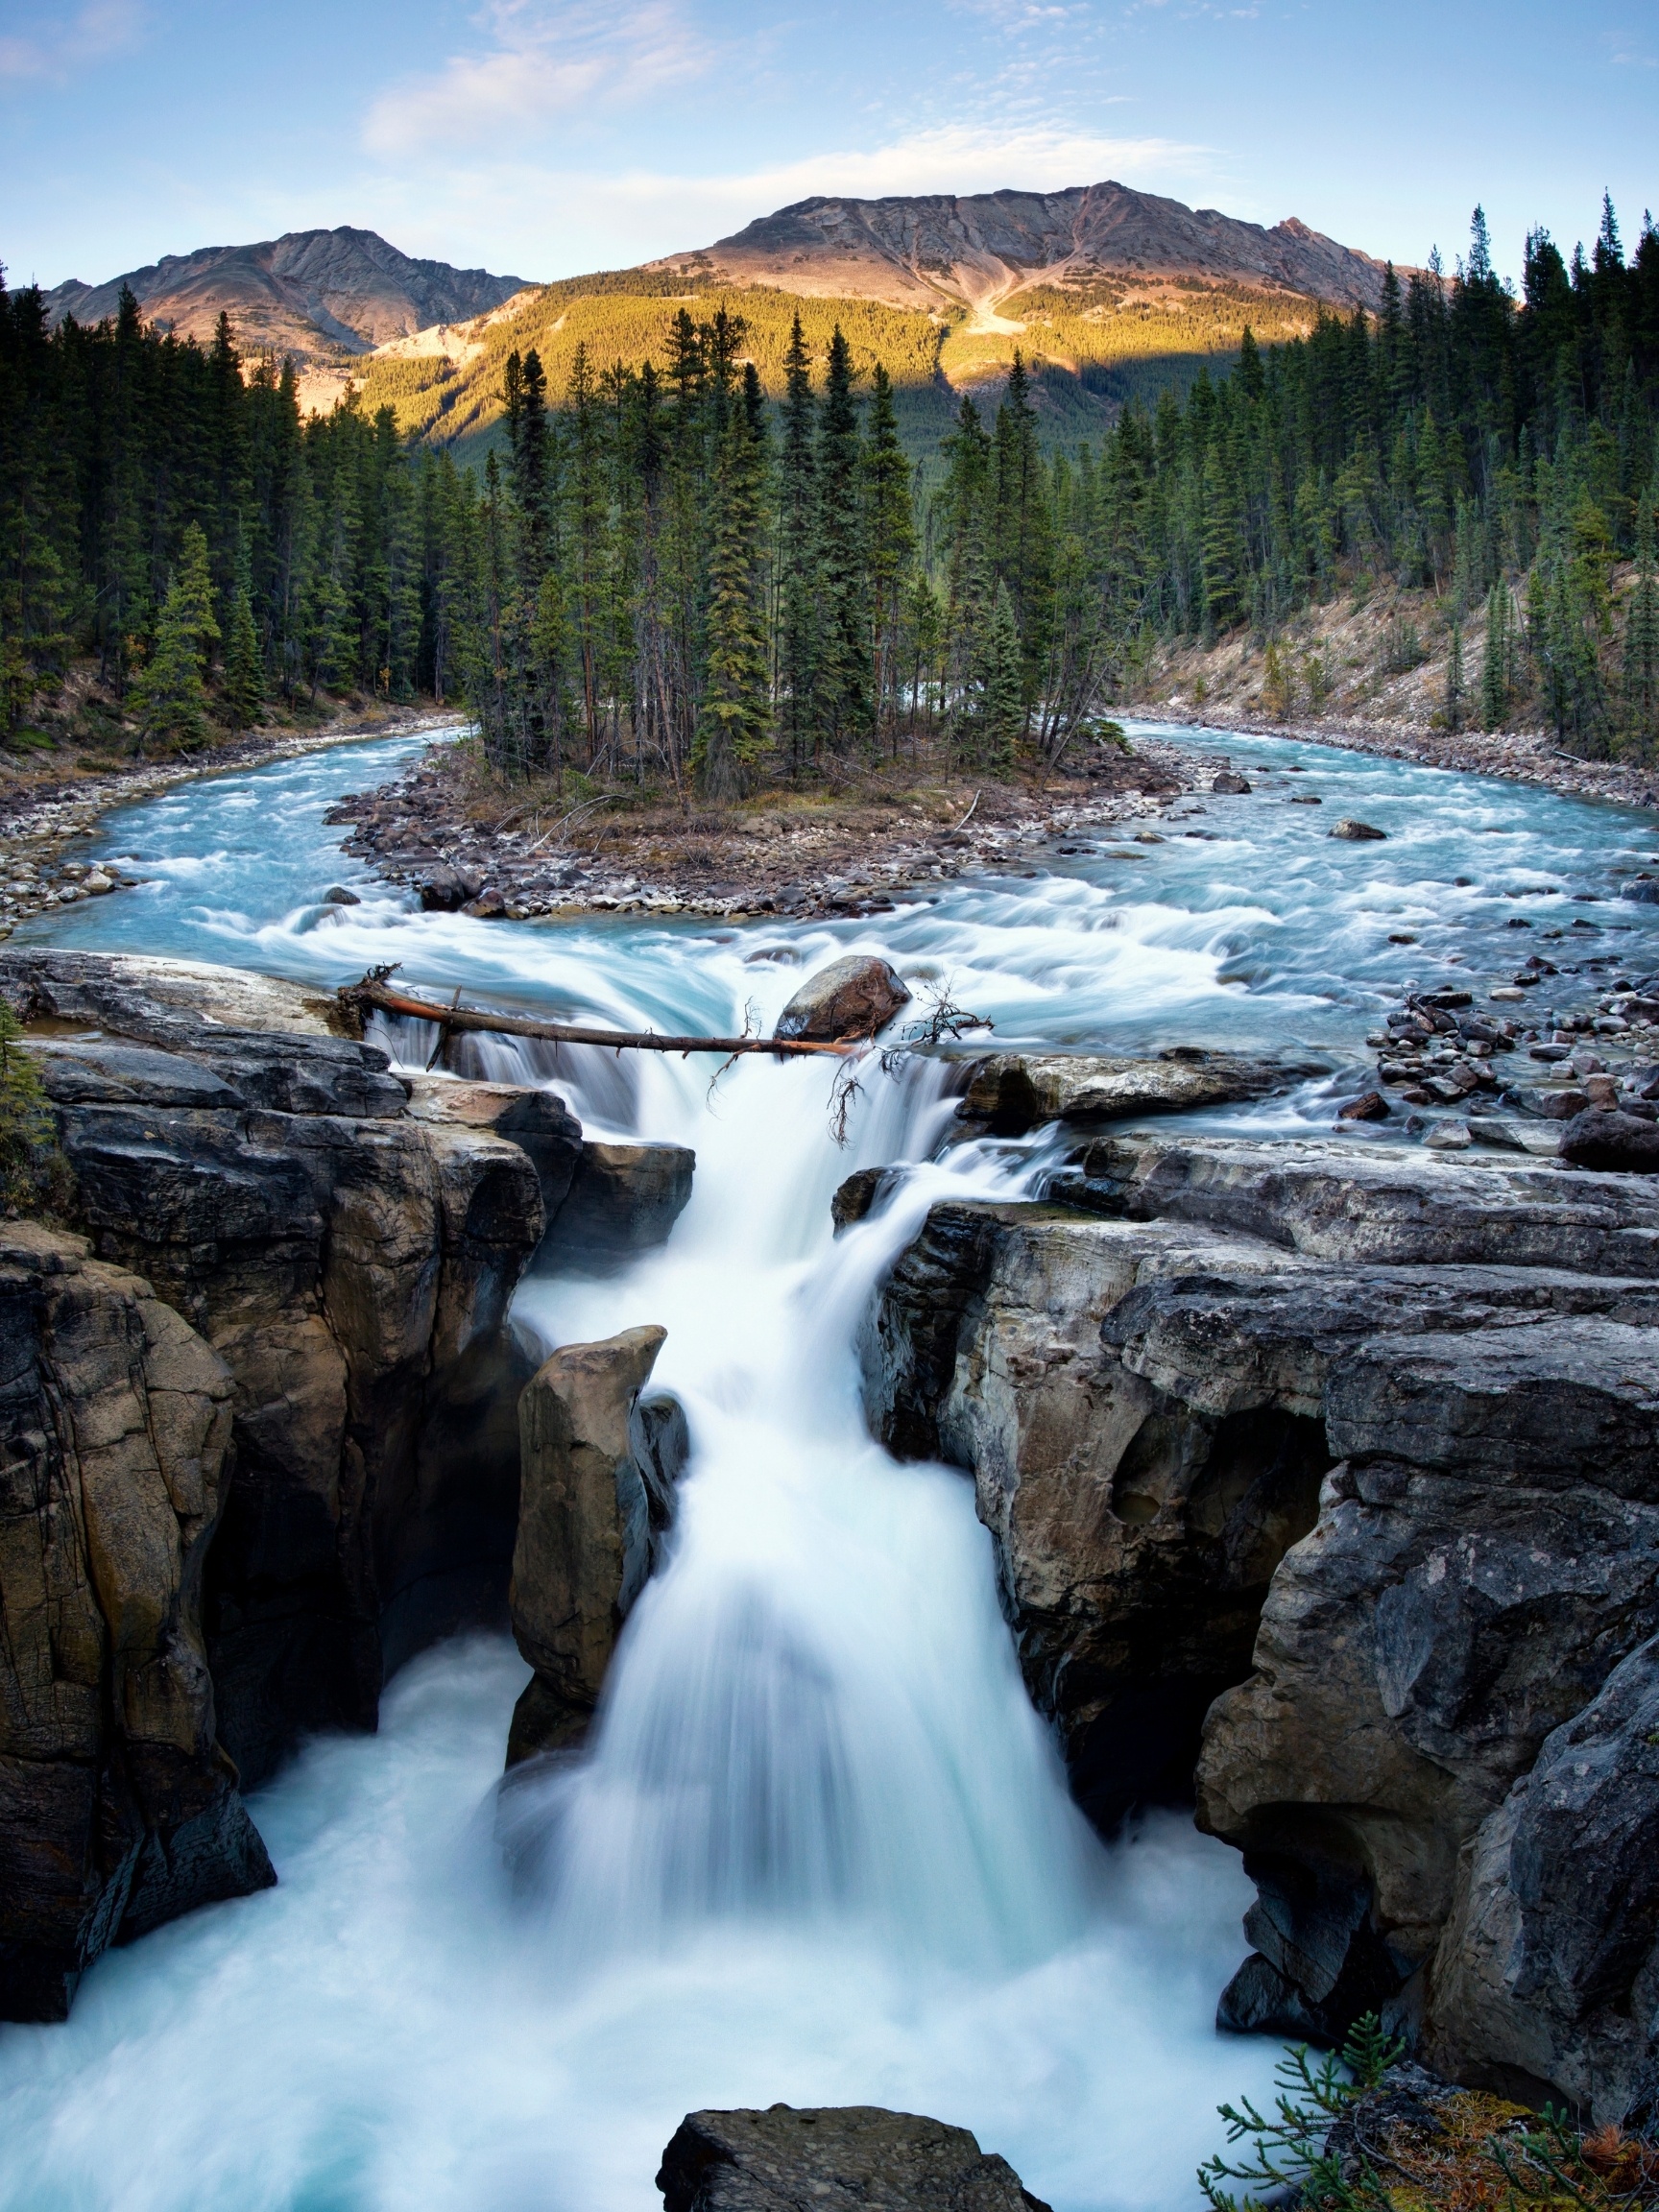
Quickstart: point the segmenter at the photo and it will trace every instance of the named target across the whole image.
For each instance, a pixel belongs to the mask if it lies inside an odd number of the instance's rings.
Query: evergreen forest
[[[1544,721],[1566,747],[1597,757],[1659,755],[1659,599],[1654,548],[1659,443],[1659,235],[1648,219],[1628,253],[1608,203],[1590,254],[1529,236],[1519,297],[1496,276],[1481,213],[1455,271],[1387,272],[1381,313],[1323,317],[1305,339],[1241,349],[1228,372],[1124,407],[1104,439],[1066,449],[1045,436],[1041,381],[1016,352],[995,411],[963,397],[938,464],[921,469],[902,443],[890,373],[839,329],[809,345],[800,322],[764,384],[731,295],[703,320],[680,305],[658,361],[605,366],[578,345],[557,392],[533,347],[502,364],[503,441],[476,471],[350,392],[329,414],[302,419],[288,365],[241,362],[228,324],[205,350],[144,325],[130,294],[111,323],[49,329],[38,291],[0,292],[0,729],[15,734],[73,667],[90,667],[122,740],[163,751],[351,694],[464,703],[501,779],[581,775],[733,799],[764,778],[805,778],[924,745],[978,773],[1060,761],[1094,740],[1163,644],[1248,631],[1268,649],[1300,610],[1390,584],[1434,593],[1453,624],[1447,724]]]

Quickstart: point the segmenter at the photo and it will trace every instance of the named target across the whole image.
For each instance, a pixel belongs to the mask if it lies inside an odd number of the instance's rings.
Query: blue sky
[[[1393,0],[1389,6],[1313,0],[1226,6],[1182,0],[90,0],[65,7],[0,0],[0,253],[12,282],[101,279],[171,252],[346,222],[376,228],[406,251],[543,279],[705,243],[809,192],[900,193],[1120,181],[1268,224],[1291,213],[1348,243],[1407,262],[1461,249],[1475,200],[1487,205],[1500,267],[1514,272],[1525,228],[1541,221],[1566,245],[1593,234],[1603,185],[1611,188],[1628,243],[1659,195],[1659,0]]]

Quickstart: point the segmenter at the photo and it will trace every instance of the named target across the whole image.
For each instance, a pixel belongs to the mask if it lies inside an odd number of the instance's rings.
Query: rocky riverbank
[[[131,880],[119,867],[67,857],[68,850],[109,811],[202,778],[238,772],[342,745],[454,725],[454,710],[357,710],[343,711],[315,729],[260,729],[199,754],[154,760],[112,761],[108,755],[66,750],[73,773],[65,776],[58,750],[47,765],[0,757],[0,941],[29,915],[107,893]]]
[[[971,873],[1035,874],[1042,860],[1078,835],[1121,824],[1130,835],[1190,787],[1195,766],[1186,750],[1152,740],[1126,754],[1115,746],[1096,747],[1084,775],[1039,783],[941,783],[897,771],[840,797],[775,789],[742,806],[716,812],[661,805],[635,808],[594,801],[569,807],[543,793],[539,805],[480,783],[468,757],[437,750],[391,784],[341,802],[327,819],[351,826],[345,847],[432,908],[512,918],[582,911],[804,916],[879,913],[915,890]]]

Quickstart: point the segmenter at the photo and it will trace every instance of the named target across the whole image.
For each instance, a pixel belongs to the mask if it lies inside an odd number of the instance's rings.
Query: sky
[[[1594,235],[1603,188],[1611,190],[1627,246],[1659,198],[1659,0],[1263,0],[1233,7],[1197,0],[89,0],[68,6],[0,0],[0,254],[10,284],[101,281],[171,253],[344,223],[376,229],[404,251],[534,280],[618,266],[727,236],[752,218],[810,195],[1050,189],[1110,180],[1265,224],[1293,215],[1346,243],[1406,264],[1463,250],[1475,202],[1487,208],[1499,269],[1516,275],[1527,228],[1542,223],[1566,247]]]

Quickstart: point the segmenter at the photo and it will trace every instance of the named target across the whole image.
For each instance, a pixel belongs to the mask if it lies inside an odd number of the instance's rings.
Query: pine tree
[[[777,508],[776,595],[776,681],[781,727],[793,773],[798,773],[811,754],[818,727],[817,684],[818,608],[816,584],[817,568],[816,413],[808,359],[799,314],[795,316],[786,356]]]
[[[980,762],[996,776],[1011,772],[1025,721],[1022,652],[1011,593],[1005,581],[998,583],[985,644],[975,731]]]
[[[816,696],[818,727],[826,743],[837,750],[867,740],[874,725],[868,577],[864,555],[860,493],[861,443],[853,388],[854,374],[850,349],[838,324],[832,334],[815,463],[817,489],[817,579],[820,612],[817,645]]]
[[[252,604],[249,559],[245,548],[237,550],[234,583],[230,595],[224,644],[223,696],[227,718],[232,729],[246,730],[258,720],[264,695],[262,654]]]
[[[883,366],[876,366],[863,457],[865,527],[873,630],[874,692],[878,714],[891,719],[897,712],[905,586],[916,553],[916,530],[910,493],[910,473],[900,437],[889,377]]]
[[[761,565],[764,456],[760,434],[757,377],[751,363],[746,378],[754,380],[755,409],[729,408],[714,474],[709,559],[707,670],[692,765],[704,795],[719,804],[737,798],[768,741],[772,722]]]
[[[1500,577],[1488,592],[1480,695],[1482,727],[1488,731],[1500,730],[1504,723],[1514,680],[1514,630],[1513,606],[1508,585]]]
[[[1460,733],[1463,727],[1466,701],[1463,663],[1461,624],[1455,616],[1451,626],[1444,709],[1446,728],[1454,734]]]
[[[213,597],[205,536],[199,525],[191,524],[184,533],[180,561],[161,607],[150,658],[129,692],[144,738],[180,750],[200,744],[206,734],[206,696],[203,679],[211,646],[221,636],[211,609]]]

